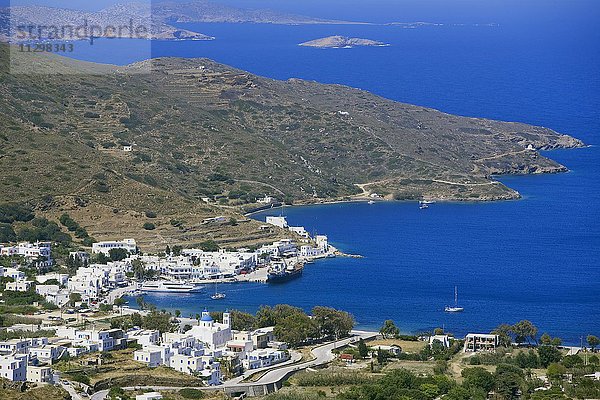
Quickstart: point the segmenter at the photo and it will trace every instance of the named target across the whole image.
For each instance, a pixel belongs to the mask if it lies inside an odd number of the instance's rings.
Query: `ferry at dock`
[[[154,292],[177,293],[196,293],[202,291],[202,286],[175,281],[168,281],[149,281],[144,283],[140,288],[142,292]]]
[[[288,265],[283,261],[278,261],[273,263],[269,270],[267,274],[267,283],[283,283],[299,277],[302,275],[304,267],[304,262],[298,262],[293,265]]]

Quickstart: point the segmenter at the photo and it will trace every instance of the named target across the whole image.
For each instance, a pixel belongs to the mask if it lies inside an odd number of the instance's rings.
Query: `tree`
[[[230,311],[230,316],[233,330],[252,330],[255,325],[255,319],[254,315],[240,311],[236,310]]]
[[[495,380],[493,375],[485,369],[480,367],[473,368],[467,368],[462,371],[461,374],[464,379],[464,386],[471,388],[481,388],[487,393],[494,388]]]
[[[120,248],[114,248],[109,250],[109,258],[113,261],[120,261],[128,257],[129,253],[126,249]]]
[[[14,242],[18,239],[17,238],[16,234],[11,224],[4,223],[0,223],[0,243],[5,243]]]
[[[547,373],[548,377],[552,380],[558,380],[567,373],[566,367],[561,364],[557,363],[552,363],[548,366]]]
[[[266,306],[261,306],[256,314],[256,328],[260,328],[265,327],[274,326],[280,321],[289,316],[299,313],[304,313],[302,309],[289,305],[281,304],[274,307]]]
[[[130,398],[127,394],[122,388],[117,386],[112,386],[114,387],[111,387],[108,393],[108,399],[111,400],[129,400]]]
[[[69,294],[69,303],[71,306],[75,306],[75,304],[82,301],[82,298],[80,293],[79,293],[74,292]]]
[[[529,345],[532,341],[537,343],[537,338],[538,328],[529,321],[527,320],[522,320],[513,325],[512,330],[515,335],[515,341],[518,343],[522,343],[526,340]]]
[[[600,345],[600,338],[599,338],[596,336],[592,335],[588,335],[586,339],[588,344],[593,352],[595,352],[595,348],[599,345]]]
[[[113,305],[117,306],[120,310],[121,308],[121,307],[127,303],[126,300],[121,297],[114,299]]]
[[[433,333],[435,334],[433,335],[444,335],[444,330],[445,329],[437,327],[439,328],[435,328]]]
[[[155,224],[154,224],[150,222],[145,222],[143,225],[143,229],[148,230],[154,230],[156,228]]]
[[[560,351],[554,346],[543,345],[538,348],[538,353],[540,361],[541,366],[545,368],[549,366],[552,363],[557,363],[561,361],[562,355]]]
[[[387,359],[386,354],[380,347],[378,347],[377,352],[377,361],[379,365],[383,365]]]
[[[524,375],[522,370],[516,366],[507,364],[501,364],[497,366],[495,376],[495,391],[502,398],[508,400],[519,399],[521,386],[524,384]]]
[[[399,336],[400,330],[396,326],[392,320],[386,320],[381,328],[379,332],[381,333],[384,338],[395,338]]]
[[[361,338],[359,341],[358,347],[358,351],[361,358],[366,358],[368,354],[368,348],[363,339]]]
[[[540,363],[539,358],[537,354],[533,349],[528,352],[520,352],[516,355],[515,360],[516,364],[521,368],[538,368]]]
[[[317,306],[313,308],[311,313],[318,329],[321,334],[321,337],[334,337],[335,339],[347,336],[354,326],[354,319],[349,313],[326,307]]]
[[[110,257],[107,256],[103,253],[98,253],[93,256],[92,257],[92,263],[102,264],[106,264],[110,261],[111,261]]]
[[[181,245],[176,245],[172,247],[172,255],[177,256],[181,255],[183,248]]]
[[[142,316],[138,313],[135,313],[131,315],[131,322],[133,326],[142,327],[143,325],[143,320]]]
[[[208,252],[212,252],[220,250],[218,245],[215,241],[211,240],[206,240],[208,241],[201,242],[199,246],[201,250]]]
[[[540,338],[540,343],[544,345],[551,345],[552,340],[551,336],[547,333],[544,333]]]
[[[117,297],[113,303],[115,306],[119,307],[119,309],[121,312],[122,314],[123,309],[120,307],[123,307],[127,302],[124,298],[120,297]]]
[[[317,330],[315,324],[309,316],[303,313],[295,313],[288,316],[277,322],[274,329],[274,334],[279,340],[287,343],[292,347],[296,347],[310,338],[313,338],[317,336]]]
[[[136,302],[139,308],[142,310],[146,309],[148,306],[143,296],[142,297],[141,295],[136,297]]]
[[[178,318],[181,316],[181,311],[179,310],[175,310],[175,317]]]
[[[570,369],[571,368],[578,366],[580,366],[584,364],[584,360],[578,355],[568,355],[563,358],[562,363],[565,367]]]
[[[148,314],[142,317],[142,326],[146,329],[156,329],[163,333],[167,332],[171,332],[173,325],[171,322],[171,315],[165,312],[153,310]]]

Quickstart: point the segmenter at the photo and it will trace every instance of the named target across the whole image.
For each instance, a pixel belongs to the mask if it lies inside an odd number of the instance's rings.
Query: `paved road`
[[[90,400],[105,400],[106,396],[107,397],[109,390],[103,390],[95,393],[90,396]]]
[[[77,393],[71,384],[66,385],[61,382],[60,385],[61,387],[67,391],[70,395],[72,400],[82,400],[81,396]]]
[[[329,363],[336,358],[332,351],[333,349],[340,348],[352,343],[358,342],[361,338],[365,340],[375,337],[379,333],[364,331],[352,331],[352,337],[323,345],[312,350],[314,359],[304,363],[286,366],[277,366],[270,370],[255,382],[241,382],[239,378],[228,381],[219,386],[207,387],[201,387],[198,389],[211,390],[232,387],[238,388],[259,386],[278,383],[284,379],[290,374],[313,367]],[[164,390],[173,390],[182,389],[182,387],[154,386],[147,386],[139,387],[124,387],[125,390],[143,389]],[[92,400],[104,400],[101,398],[95,398]],[[252,374],[257,373],[256,369]]]
[[[260,373],[283,367],[290,364],[294,364],[298,362],[302,359],[302,354],[298,352],[292,351],[290,359],[286,361],[276,365],[262,368],[245,371],[242,375],[227,381],[228,386],[232,386],[237,385],[244,380],[247,379],[256,374],[260,374]]]
[[[107,303],[109,304],[113,304],[116,299],[121,297],[129,292],[131,292],[137,289],[137,285],[133,284],[132,285],[125,287],[121,288],[117,288],[109,292],[107,296]]]
[[[251,385],[261,385],[277,383],[285,378],[288,374],[309,368],[329,363],[336,358],[332,351],[337,348],[343,347],[349,344],[357,342],[361,339],[368,339],[376,336],[378,334],[374,332],[358,331],[353,331],[353,336],[349,338],[323,345],[312,350],[312,352],[315,358],[311,361],[299,364],[272,370],[268,372]],[[227,381],[223,386],[238,386],[241,384],[231,384]]]

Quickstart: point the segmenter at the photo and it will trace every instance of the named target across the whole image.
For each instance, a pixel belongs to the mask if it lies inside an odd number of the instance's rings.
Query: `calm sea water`
[[[596,147],[547,154],[572,169],[568,174],[502,178],[503,182],[524,194],[522,201],[475,204],[442,203],[421,212],[414,203],[351,204],[290,208],[284,211],[290,223],[328,235],[335,245],[346,252],[362,254],[365,258],[324,260],[308,266],[302,278],[281,286],[251,284],[226,286],[227,300],[217,303],[209,300],[210,293],[186,296],[152,295],[147,299],[160,307],[195,315],[204,305],[216,309],[235,308],[253,312],[262,304],[290,303],[309,309],[315,305],[328,305],[353,312],[361,327],[377,327],[387,318],[395,319],[404,332],[415,332],[439,326],[457,334],[489,330],[501,323],[512,323],[525,318],[569,343],[579,343],[579,337],[591,333],[600,334],[600,150]],[[552,9],[532,0],[530,13],[511,19],[508,12],[499,13],[499,21],[488,14],[468,15],[466,22],[500,22],[500,27],[448,26],[407,29],[389,26],[292,26],[205,24],[187,24],[183,27],[218,37],[214,42],[153,42],[152,56],[206,57],[266,76],[281,79],[296,77],[359,87],[396,100],[437,108],[447,112],[543,125],[580,138],[590,144],[597,144],[600,130],[600,22],[597,2],[553,2]],[[78,46],[77,58],[122,64],[138,60],[135,41],[98,40],[94,46]],[[362,37],[389,42],[391,47],[324,50],[297,47],[299,42],[334,34]],[[452,301],[454,284],[459,287],[459,299],[466,312],[449,316],[441,310]],[[459,13],[448,20],[461,23]]]

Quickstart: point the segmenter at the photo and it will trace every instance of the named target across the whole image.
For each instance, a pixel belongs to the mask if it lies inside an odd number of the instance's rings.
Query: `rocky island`
[[[352,38],[341,36],[336,35],[301,43],[300,46],[320,48],[340,48],[367,47],[383,47],[389,45],[382,42],[367,39],[357,38]]]

